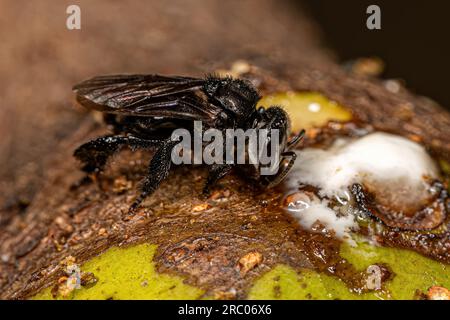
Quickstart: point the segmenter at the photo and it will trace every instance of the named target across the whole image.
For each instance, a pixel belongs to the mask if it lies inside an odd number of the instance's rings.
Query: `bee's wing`
[[[80,83],[73,87],[77,95],[77,100],[86,108],[98,110],[104,112],[136,116],[161,117],[179,119],[213,121],[221,110],[216,106],[209,103],[201,91],[205,80],[196,78],[154,75],[112,75],[95,77]]]

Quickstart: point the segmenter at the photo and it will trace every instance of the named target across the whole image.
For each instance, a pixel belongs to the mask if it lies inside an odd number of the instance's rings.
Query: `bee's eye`
[[[228,123],[229,119],[228,115],[224,112],[222,112],[218,114],[216,125],[218,126],[222,126]]]

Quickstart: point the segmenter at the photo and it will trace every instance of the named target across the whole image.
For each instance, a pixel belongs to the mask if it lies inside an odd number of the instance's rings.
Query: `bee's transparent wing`
[[[205,80],[196,78],[172,76],[150,75],[110,75],[95,77],[80,83],[72,88],[76,92],[78,101],[87,108],[109,113],[148,117],[162,117],[174,119],[201,120],[208,122],[213,121],[221,110],[216,106],[208,102],[202,91]]]

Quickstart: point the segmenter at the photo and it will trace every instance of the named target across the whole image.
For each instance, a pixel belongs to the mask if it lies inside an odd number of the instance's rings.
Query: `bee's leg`
[[[129,146],[133,149],[144,148],[149,148],[155,146],[162,141],[158,140],[146,140],[130,136],[104,136],[86,143],[77,148],[74,153],[74,156],[83,163],[83,171],[89,173],[98,172],[102,170],[106,164],[107,160],[123,146]]]
[[[209,195],[210,191],[209,188],[212,186],[219,180],[223,177],[230,172],[233,167],[233,165],[227,164],[214,164],[212,165],[211,165],[205,185],[203,189],[203,195]]]
[[[289,150],[294,149],[298,144],[300,142],[303,140],[305,134],[305,130],[301,130],[301,132],[300,132],[289,141],[287,145],[288,149]]]
[[[133,203],[130,208],[130,213],[133,213],[142,202],[157,189],[162,181],[168,177],[171,165],[171,156],[172,150],[175,145],[179,143],[179,141],[174,141],[170,140],[166,140],[160,141],[160,144],[157,150],[149,164],[148,173],[144,180],[142,184],[141,190],[141,194],[137,197]]]
[[[283,159],[283,160],[286,158],[290,158],[288,163],[282,169],[278,171],[276,175],[274,175],[267,185],[266,187],[269,188],[273,187],[279,184],[287,175],[294,164],[297,156],[295,152],[291,151],[286,152],[282,153]]]

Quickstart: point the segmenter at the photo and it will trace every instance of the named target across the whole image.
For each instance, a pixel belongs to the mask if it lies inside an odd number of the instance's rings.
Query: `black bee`
[[[130,209],[134,211],[146,197],[153,193],[168,175],[171,165],[171,151],[178,141],[171,141],[171,132],[177,128],[192,129],[192,123],[197,120],[202,121],[203,127],[224,130],[228,128],[257,129],[278,129],[280,134],[280,165],[277,173],[271,176],[261,176],[255,166],[243,165],[246,175],[265,187],[271,187],[277,184],[287,175],[297,156],[292,150],[302,138],[304,131],[288,141],[290,130],[290,119],[284,110],[276,106],[255,108],[260,96],[251,84],[243,80],[226,77],[208,76],[203,79],[187,77],[152,75],[113,75],[94,77],[73,87],[79,103],[89,109],[99,110],[105,114],[105,122],[113,126],[115,134],[98,138],[82,145],[76,149],[74,156],[84,164],[83,170],[89,173],[100,172],[109,158],[123,146],[129,146],[132,150],[142,148],[146,149],[155,148],[156,150],[148,168],[148,173],[143,181],[141,194],[136,198]],[[233,164],[214,164],[209,167],[209,172],[203,192],[208,193],[210,187],[232,170]]]

